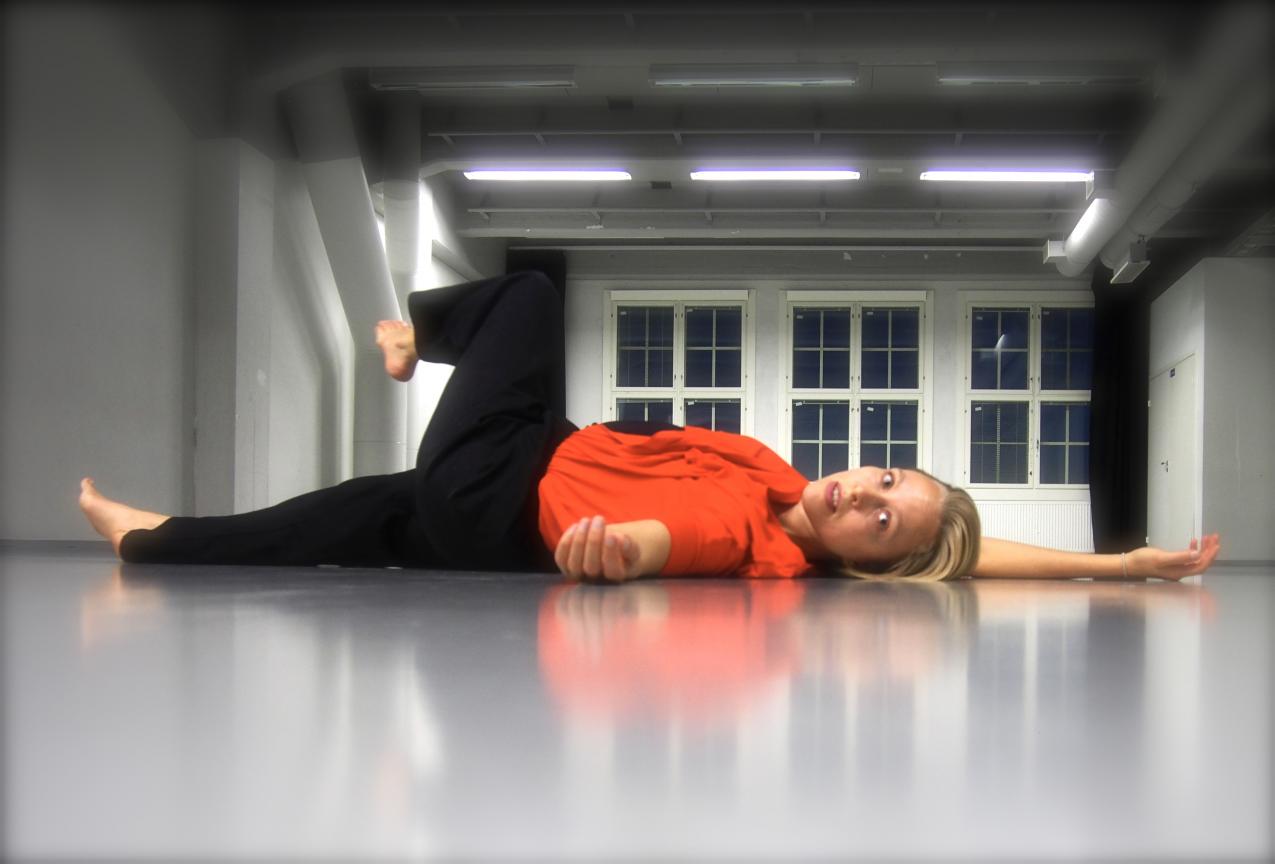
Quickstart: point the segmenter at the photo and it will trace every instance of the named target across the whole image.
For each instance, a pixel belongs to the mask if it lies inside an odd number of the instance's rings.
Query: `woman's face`
[[[938,484],[926,475],[910,469],[861,467],[828,476],[809,484],[803,493],[802,505],[818,538],[830,553],[845,562],[862,563],[886,563],[898,560],[913,550],[931,543],[936,539],[944,491]]]

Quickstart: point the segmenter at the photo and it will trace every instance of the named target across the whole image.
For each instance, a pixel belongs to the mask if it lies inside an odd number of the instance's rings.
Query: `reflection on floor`
[[[1002,582],[934,586],[809,582],[667,581],[614,587],[568,586],[550,577],[406,571],[121,567],[100,554],[11,545],[3,548],[5,858],[372,857],[562,858],[680,856],[963,858],[1267,858],[1271,852],[1271,653],[1275,568],[1221,568],[1187,585]]]

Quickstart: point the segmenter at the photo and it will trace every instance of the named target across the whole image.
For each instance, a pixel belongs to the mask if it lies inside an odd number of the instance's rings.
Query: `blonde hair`
[[[965,490],[950,485],[919,469],[909,469],[930,478],[943,490],[937,537],[932,544],[918,548],[896,561],[885,564],[881,570],[864,569],[864,565],[845,562],[838,568],[843,575],[874,581],[903,580],[922,582],[934,582],[962,578],[971,572],[978,561],[981,535],[981,524],[976,505]]]

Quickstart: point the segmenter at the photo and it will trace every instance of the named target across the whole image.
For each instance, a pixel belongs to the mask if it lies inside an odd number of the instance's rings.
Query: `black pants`
[[[443,567],[490,570],[553,570],[553,560],[537,534],[537,485],[555,448],[576,428],[549,408],[555,377],[561,373],[562,298],[541,273],[525,272],[410,295],[409,306],[419,358],[456,366],[421,442],[415,469],[397,474],[361,477],[251,513],[216,517],[174,517],[156,529],[128,532],[121,545],[121,557],[130,562],[165,563]]]

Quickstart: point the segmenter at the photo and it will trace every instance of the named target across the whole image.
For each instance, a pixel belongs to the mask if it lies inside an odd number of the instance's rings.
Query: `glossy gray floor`
[[[652,582],[612,588],[564,585],[546,577],[403,571],[118,567],[100,553],[8,546],[0,554],[3,566],[4,848],[7,858],[284,857],[646,858],[652,856],[970,858],[1266,858],[1272,850],[1271,647],[1275,570],[1219,568],[1191,585],[1000,582],[931,587],[837,583]]]

